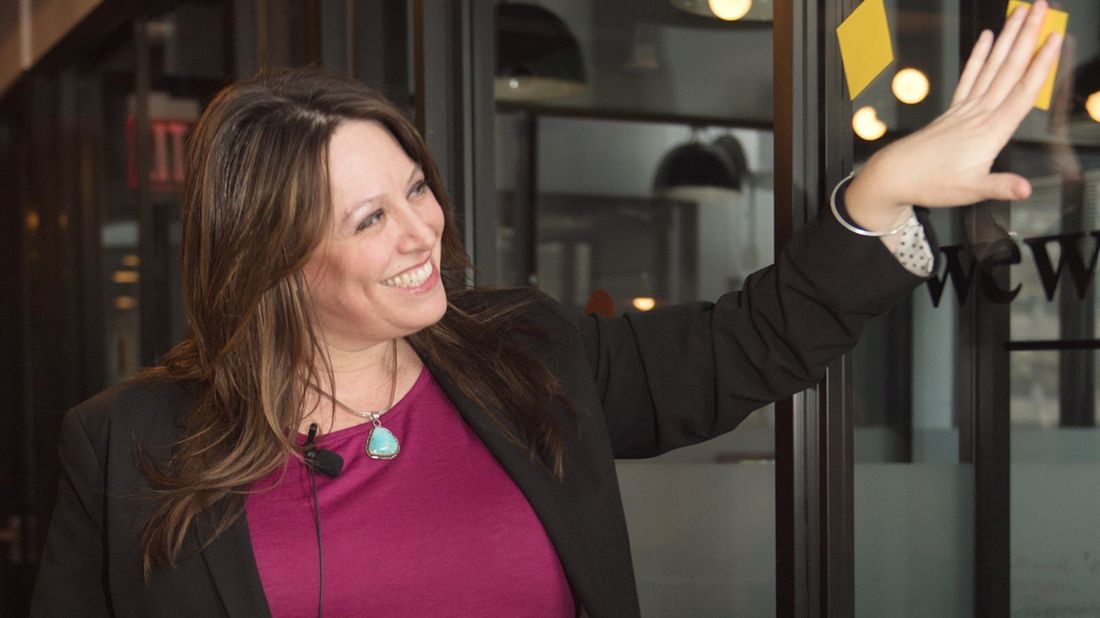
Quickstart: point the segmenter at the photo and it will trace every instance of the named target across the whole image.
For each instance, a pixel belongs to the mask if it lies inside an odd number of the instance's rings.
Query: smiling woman
[[[755,409],[815,384],[830,361],[853,347],[867,321],[885,311],[928,276],[931,250],[913,203],[943,205],[1029,191],[1025,179],[988,173],[992,160],[1024,116],[1057,52],[1056,40],[1031,60],[1043,10],[1015,16],[997,44],[983,35],[961,80],[958,103],[934,124],[888,146],[834,191],[835,202],[798,232],[773,265],[748,276],[743,289],[712,302],[662,307],[618,317],[582,317],[532,290],[483,290],[468,286],[469,265],[435,166],[416,130],[392,105],[358,83],[312,70],[283,71],[229,86],[211,102],[192,135],[182,221],[182,273],[190,335],[155,368],[80,405],[65,417],[60,450],[65,471],[36,589],[35,615],[378,615],[637,616],[640,611],[613,459],[655,455],[730,431]]]
[[[304,270],[316,317],[329,347],[360,350],[379,346],[394,338],[405,337],[438,322],[446,310],[446,295],[438,273],[444,224],[443,210],[425,180],[423,171],[404,151],[386,129],[376,122],[350,121],[341,124],[333,134],[328,147],[328,167],[333,217],[331,232],[309,259]]]
[[[189,172],[184,195],[181,269],[191,335],[142,377],[98,399],[109,407],[146,388],[170,388],[155,426],[134,431],[116,418],[111,425],[128,437],[116,443],[133,466],[126,496],[142,495],[120,529],[120,521],[100,522],[108,536],[122,534],[127,540],[114,544],[152,587],[168,573],[180,573],[194,558],[184,549],[191,534],[204,546],[224,536],[246,507],[242,494],[303,456],[303,434],[316,422],[324,437],[361,424],[380,426],[385,412],[423,380],[425,362],[439,375],[463,375],[453,396],[469,401],[507,440],[520,444],[542,470],[562,474],[562,429],[571,407],[563,404],[559,382],[542,362],[501,333],[534,332],[518,312],[531,298],[466,290],[468,264],[434,165],[416,129],[391,104],[357,82],[307,69],[265,74],[226,89],[208,106],[189,143]],[[383,450],[388,456],[416,462],[415,436],[403,435]],[[68,551],[55,543],[50,558],[63,574]],[[39,594],[39,605],[48,616],[63,596]],[[54,538],[69,543],[68,530],[60,517]],[[115,605],[132,608],[143,599],[123,598]],[[95,484],[65,483],[76,492]],[[281,598],[267,590],[274,611]],[[43,582],[51,581],[51,568],[43,568]]]

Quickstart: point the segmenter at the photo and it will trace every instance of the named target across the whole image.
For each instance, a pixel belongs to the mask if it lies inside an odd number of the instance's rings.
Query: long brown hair
[[[450,306],[441,321],[407,338],[419,353],[454,379],[463,393],[482,407],[508,437],[560,478],[563,468],[563,424],[550,410],[552,400],[565,401],[560,385],[548,368],[512,337],[517,333],[536,336],[538,328],[522,318],[523,295],[493,295],[494,301],[466,285],[471,265],[460,239],[439,174],[420,134],[396,107],[360,83],[313,69],[295,69],[263,74],[227,87],[214,98],[198,123],[188,143],[188,173],[183,196],[181,270],[189,336],[169,352],[150,376],[198,382],[198,402],[187,414],[184,433],[168,461],[154,466],[138,449],[139,461],[160,497],[144,533],[144,570],[174,563],[189,529],[200,522],[204,544],[231,525],[243,512],[243,495],[255,481],[275,470],[297,451],[292,435],[302,417],[306,380],[331,372],[331,367],[317,367],[314,359],[327,359],[314,326],[302,268],[331,227],[326,148],[338,124],[350,120],[372,120],[387,128],[413,161],[419,163],[445,214],[441,268]]]

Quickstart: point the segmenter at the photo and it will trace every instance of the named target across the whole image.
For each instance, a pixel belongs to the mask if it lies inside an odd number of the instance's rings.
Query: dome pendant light
[[[510,102],[536,102],[576,96],[587,91],[588,87],[583,58],[579,43],[563,20],[544,7],[522,3],[503,3],[496,6],[496,24],[497,38],[494,92],[496,100]]]
[[[661,198],[694,203],[724,201],[735,198],[741,194],[743,183],[748,173],[746,157],[739,141],[730,134],[719,138],[712,144],[706,144],[693,137],[691,141],[675,148],[665,155],[658,167],[654,182],[654,194]]]

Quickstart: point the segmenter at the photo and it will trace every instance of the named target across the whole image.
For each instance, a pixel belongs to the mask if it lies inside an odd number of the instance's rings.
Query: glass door
[[[874,322],[850,358],[849,406],[853,425],[853,516],[855,613],[860,616],[905,615],[968,616],[974,614],[975,530],[975,471],[972,446],[973,418],[969,380],[961,380],[971,355],[964,338],[966,314],[954,301],[948,303],[934,284],[920,287],[887,315]],[[895,60],[862,92],[852,100],[846,124],[856,168],[879,148],[925,125],[948,107],[961,66],[964,31],[975,25],[966,18],[965,0],[886,0],[885,9]],[[953,211],[936,211],[932,222],[942,247],[965,244],[967,227]],[[848,92],[836,92],[837,99],[848,101]]]
[[[1098,350],[1097,260],[1100,238],[1100,7],[1093,1],[1064,1],[1058,6],[1069,14],[1066,42],[1048,113],[1032,113],[1004,157],[1006,169],[1030,178],[1034,189],[1032,197],[1000,211],[998,222],[1013,260],[1009,272],[1012,294],[1007,300],[1008,331],[1004,348],[1008,369],[1007,394],[1010,423],[1010,467],[1011,609],[1014,615],[1100,615],[1100,455]]]
[[[716,299],[773,259],[772,31],[770,2],[740,16],[710,9],[706,2],[544,0],[497,3],[495,13],[497,50],[494,92],[495,199],[498,217],[494,231],[496,280],[479,283],[536,286],[578,313],[648,312],[669,304]],[[758,411],[728,436],[649,460],[619,461],[618,468],[643,616],[775,616],[775,514],[774,413],[770,408]]]
[[[1100,501],[1100,434],[1097,423],[1096,263],[1100,250],[1100,49],[1100,10],[1094,2],[1066,1],[1054,6],[1069,14],[1067,36],[1049,110],[1034,109],[998,161],[999,168],[1029,177],[1035,191],[1028,201],[983,204],[970,209],[932,213],[940,248],[935,276],[871,328],[861,345],[844,361],[846,398],[831,401],[853,417],[854,593],[856,615],[1092,615],[1100,612]],[[845,131],[857,166],[881,147],[925,124],[947,106],[962,63],[981,28],[1001,29],[1008,2],[886,0],[885,5],[896,60],[852,101],[843,125],[834,119],[833,133]],[[835,84],[834,97],[848,96]],[[843,150],[825,155],[844,158]]]

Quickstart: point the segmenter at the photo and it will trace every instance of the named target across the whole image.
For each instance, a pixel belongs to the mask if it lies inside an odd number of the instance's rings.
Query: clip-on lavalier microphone
[[[304,462],[308,469],[313,499],[313,510],[316,536],[318,549],[319,569],[318,618],[322,618],[323,612],[324,586],[324,563],[320,521],[319,502],[314,471],[318,471],[332,479],[340,475],[344,462],[340,455],[332,451],[318,448],[315,442],[318,427],[317,423],[311,423],[303,449]]]
[[[318,427],[316,423],[311,423],[304,447],[304,458],[307,465],[311,468],[331,478],[339,476],[342,471],[344,461],[340,455],[332,451],[318,448],[315,443]]]

